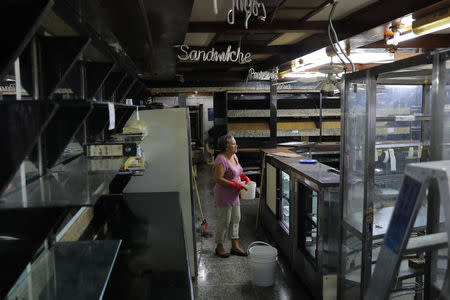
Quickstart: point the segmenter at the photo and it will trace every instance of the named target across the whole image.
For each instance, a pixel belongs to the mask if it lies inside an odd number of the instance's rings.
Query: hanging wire
[[[344,70],[346,71],[347,69],[347,65],[337,51],[337,50],[334,45],[334,42],[331,35],[331,23],[332,25],[331,19],[334,8],[337,3],[338,2],[334,2],[329,16],[328,23],[328,35],[331,47],[336,56],[337,56],[344,66]]]
[[[334,12],[335,8],[337,4],[337,0],[336,2],[334,2],[331,10],[330,13],[328,21],[329,21],[328,28],[328,34],[331,44],[333,50],[338,57],[345,66],[347,66],[347,65],[338,53],[334,45],[334,43],[336,43],[344,57],[348,60],[351,66],[351,71],[354,72],[355,68],[353,63],[342,48],[339,43],[339,40],[336,32],[333,25],[332,20],[332,16]],[[332,32],[335,39],[335,42],[333,40],[331,35],[331,31]]]

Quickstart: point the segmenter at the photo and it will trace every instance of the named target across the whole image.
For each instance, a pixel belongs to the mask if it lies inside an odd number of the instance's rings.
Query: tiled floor
[[[245,257],[233,256],[226,258],[220,258],[214,255],[215,244],[213,235],[215,230],[215,208],[213,200],[213,187],[212,170],[210,166],[204,165],[198,165],[198,185],[204,213],[208,223],[207,231],[203,232],[200,227],[201,219],[196,220],[197,240],[198,276],[194,286],[195,299],[312,299],[298,277],[292,273],[281,255],[276,266],[274,286],[269,287],[257,287],[252,284],[252,276],[249,259]],[[255,227],[257,200],[241,200],[240,245],[244,249],[256,240],[264,240],[261,232],[256,232]],[[231,248],[231,241],[224,244],[226,249]],[[197,205],[197,215],[200,216]]]

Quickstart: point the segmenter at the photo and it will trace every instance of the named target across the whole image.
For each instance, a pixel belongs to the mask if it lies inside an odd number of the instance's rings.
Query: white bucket
[[[259,286],[265,287],[273,285],[274,281],[275,273],[275,268],[278,257],[277,256],[277,249],[264,242],[256,241],[251,244],[248,249],[251,270],[252,272],[252,281],[254,285]],[[259,245],[253,245],[256,244],[262,244],[265,246]]]
[[[256,186],[256,182],[250,181],[246,184],[243,184],[246,186],[247,190],[243,189],[240,191],[240,195],[241,199],[247,200],[254,199],[255,197]]]

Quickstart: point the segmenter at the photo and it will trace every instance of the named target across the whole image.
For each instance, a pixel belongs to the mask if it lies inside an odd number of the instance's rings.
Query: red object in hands
[[[244,173],[241,173],[240,177],[241,181],[245,181],[245,185],[246,184],[251,181]]]
[[[230,180],[229,182],[229,186],[233,188],[239,192],[239,191],[243,189],[247,190],[247,189],[243,183],[234,181],[235,180]]]

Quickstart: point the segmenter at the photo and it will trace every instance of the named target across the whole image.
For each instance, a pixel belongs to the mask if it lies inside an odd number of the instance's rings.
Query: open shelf
[[[58,104],[48,101],[32,101],[28,100],[20,101],[0,101],[0,125],[4,130],[2,140],[4,146],[0,147],[0,157],[2,168],[2,172],[0,176],[0,194],[16,173],[21,163],[30,152],[41,134],[47,126],[50,120],[56,112],[58,108]]]
[[[39,178],[26,185],[25,189],[19,185],[14,187],[12,191],[1,196],[0,199],[0,210],[11,209],[21,209],[51,207],[69,207],[92,206],[105,191],[123,163],[123,158],[99,159],[87,159],[83,157],[79,157],[68,164],[59,166],[54,172]]]
[[[56,162],[76,133],[81,127],[84,121],[91,111],[92,110],[92,106],[91,102],[80,100],[66,100],[64,101],[58,101],[58,109],[43,133],[47,144],[45,156],[46,160],[45,163],[47,168],[51,168]],[[31,155],[33,161],[38,165],[38,150],[36,145]]]
[[[373,230],[373,239],[382,237],[386,234],[392,214],[394,210],[394,206],[389,207],[385,207],[377,209],[374,209]],[[348,229],[354,229],[349,231],[351,231],[361,239],[362,235],[362,212],[355,212],[349,216],[344,218],[344,226]],[[424,229],[426,226],[426,210],[423,206],[419,211],[414,225],[414,229]],[[440,218],[440,222],[445,222],[445,217],[441,214]]]
[[[33,299],[102,299],[107,284],[113,267],[115,263],[118,251],[121,244],[121,240],[105,240],[103,241],[88,241],[66,242],[57,243],[50,249],[42,253],[22,274],[7,295],[6,299],[30,299],[30,295]]]

